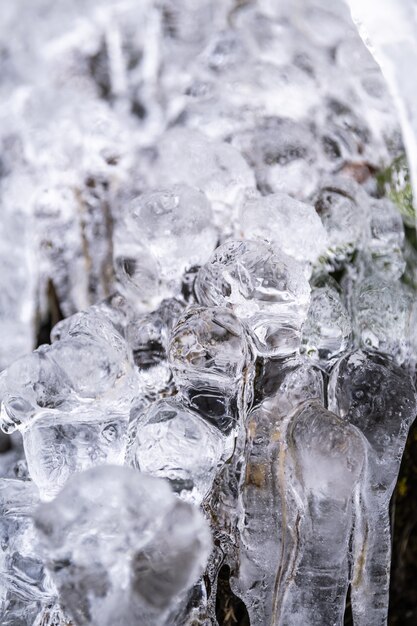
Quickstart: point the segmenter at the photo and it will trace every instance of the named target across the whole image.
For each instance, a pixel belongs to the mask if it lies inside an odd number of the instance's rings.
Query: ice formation
[[[362,41],[344,3],[319,0],[241,2],[237,0],[102,0],[24,1],[7,4],[0,26],[0,199],[1,203],[0,352],[0,622],[6,626],[291,626],[342,625],[349,588],[354,626],[383,626],[387,621],[390,559],[389,507],[408,433],[416,413],[417,249],[410,229],[414,212],[400,184],[406,177],[402,139],[394,107],[377,64]],[[381,176],[393,162],[397,171],[395,195]]]

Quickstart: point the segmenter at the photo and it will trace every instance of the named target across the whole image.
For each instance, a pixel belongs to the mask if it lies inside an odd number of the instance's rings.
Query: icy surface
[[[43,604],[50,602],[55,594],[54,587],[45,571],[43,560],[36,548],[36,538],[32,515],[39,502],[39,494],[35,485],[30,481],[2,478],[0,482],[0,530],[2,549],[0,561],[0,615],[1,623],[7,626],[13,626],[17,624],[24,626],[29,626],[33,623]]]
[[[346,3],[317,0],[243,2],[232,0],[87,0],[23,0],[5,5],[0,27],[0,336],[0,533],[0,622],[8,626],[196,626],[291,626],[342,625],[349,585],[355,626],[385,626],[387,610],[390,556],[389,506],[409,428],[416,414],[417,247],[411,228],[414,218],[400,126],[381,71],[355,28]],[[365,13],[376,4],[371,0],[359,7],[378,61],[393,86],[410,74],[414,44],[408,36],[415,14],[399,34],[384,26],[383,6],[404,19],[409,4],[384,0],[371,23]],[[413,109],[402,108],[402,121],[412,125]],[[412,158],[411,135],[403,140]],[[411,78],[402,102],[410,101]]]
[[[368,443],[368,461],[362,487],[363,495],[356,505],[359,509],[357,516],[359,521],[356,531],[354,553],[354,577],[352,587],[352,607],[356,624],[385,623],[387,618],[391,542],[389,516],[389,504],[398,474],[408,430],[416,414],[416,394],[412,380],[403,369],[396,366],[388,357],[357,351],[342,358],[336,365],[331,375],[329,385],[329,406],[341,416],[362,431]]]
[[[200,576],[211,546],[210,534],[202,514],[189,504],[182,502],[174,496],[166,483],[129,469],[112,466],[91,469],[72,479],[53,502],[40,506],[35,515],[35,523],[50,573],[59,590],[62,604],[78,624],[112,625],[118,622],[129,624],[139,623],[152,625],[165,624],[169,611],[180,602],[185,591]]]
[[[226,451],[226,440],[215,426],[210,424],[199,414],[189,409],[177,400],[159,400],[134,423],[136,435],[129,452],[132,465],[145,473],[168,479],[174,490],[187,500],[199,504],[210,490],[217,470]]]
[[[116,274],[124,291],[133,291],[139,301],[152,306],[159,294],[163,296],[174,295],[179,289],[184,272],[197,265],[201,265],[215,248],[218,236],[213,225],[211,205],[202,191],[186,185],[174,185],[172,187],[143,194],[137,200],[133,200],[127,210],[124,222],[117,230],[114,245],[114,250]]]
[[[415,195],[417,192],[417,111],[415,101],[414,82],[409,80],[410,73],[417,62],[417,49],[415,41],[415,34],[417,26],[416,8],[413,2],[409,0],[384,0],[380,3],[375,0],[369,0],[362,2],[355,0],[348,0],[353,16],[359,27],[359,31],[380,65],[394,98],[402,127],[404,140],[411,166],[411,176]]]
[[[229,432],[238,422],[245,405],[250,399],[251,368],[253,355],[243,326],[230,310],[219,307],[192,307],[179,320],[172,333],[169,349],[170,362],[177,387],[188,403],[224,432]]]
[[[275,245],[289,255],[300,261],[314,263],[320,255],[325,253],[327,246],[327,236],[322,223],[313,206],[298,201],[281,193],[275,193],[265,197],[248,200],[242,208],[240,214],[239,224],[243,236],[248,239],[260,238],[268,241]]]
[[[299,347],[301,327],[306,317],[310,291],[302,266],[282,252],[261,241],[244,240],[225,243],[216,250],[209,262],[200,269],[195,286],[197,297],[201,303],[206,305],[229,306],[246,325],[253,338],[257,351],[266,356],[287,355],[297,351]]]
[[[303,349],[308,356],[316,360],[325,367],[332,364],[337,356],[345,351],[350,347],[352,332],[352,323],[348,312],[342,300],[341,294],[337,284],[330,281],[322,284],[320,281],[312,288],[310,304],[306,321],[303,327]]]

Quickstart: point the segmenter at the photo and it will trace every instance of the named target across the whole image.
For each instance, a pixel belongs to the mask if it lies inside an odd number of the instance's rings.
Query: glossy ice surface
[[[6,626],[262,626],[342,626],[349,587],[354,626],[384,626],[387,621],[390,556],[389,502],[397,479],[407,435],[416,413],[417,250],[407,169],[399,123],[381,71],[359,36],[345,3],[325,0],[59,0],[3,2],[0,32],[0,428],[0,622]],[[386,72],[389,31],[368,28]],[[410,40],[402,47],[391,24],[394,62],[416,49]],[[406,63],[390,79],[396,84],[411,67]],[[406,0],[398,0],[397,10],[405,14]],[[363,16],[374,0],[363,1]]]

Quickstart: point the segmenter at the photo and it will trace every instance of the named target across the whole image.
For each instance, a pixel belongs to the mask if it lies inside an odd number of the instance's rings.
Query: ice
[[[349,581],[349,547],[353,521],[353,500],[359,488],[366,461],[366,448],[358,431],[315,401],[310,401],[301,406],[292,418],[288,434],[289,454],[292,466],[292,488],[301,500],[303,513],[298,521],[288,522],[288,531],[295,539],[295,551],[291,565],[295,568],[291,576],[284,570],[288,577],[283,584],[285,588],[279,613],[278,622],[290,626],[320,623],[336,624],[342,622],[345,608],[346,596]]]
[[[49,94],[42,98],[35,98],[22,114],[26,116],[36,131],[31,148],[41,155],[44,160],[37,166],[42,168],[41,179],[29,203],[36,220],[36,242],[39,253],[40,267],[41,297],[49,284],[53,285],[58,300],[65,315],[69,315],[111,294],[114,282],[111,256],[112,244],[113,214],[116,210],[115,196],[126,183],[126,174],[132,158],[131,150],[126,141],[126,130],[108,106],[87,96],[82,106],[69,95],[65,101],[61,93],[54,98]],[[46,111],[50,112],[46,133],[43,119]],[[62,143],[62,136],[67,136],[67,141]],[[47,157],[51,152],[54,156],[53,160]],[[77,122],[71,118],[75,113]]]
[[[59,605],[59,604],[48,603],[44,608],[38,615],[32,626],[72,626],[72,622],[64,613]]]
[[[367,148],[373,139],[370,127],[368,126],[367,121],[361,114],[360,107],[354,102],[348,104],[337,95],[335,96],[331,95],[326,101],[326,111],[327,111],[325,132],[329,129],[330,135],[338,146],[333,145],[334,149],[340,148],[341,156],[345,156],[339,163],[340,168],[343,172],[344,165],[348,168],[349,163],[353,165],[361,159],[368,157],[371,165],[374,161],[374,154]],[[358,171],[357,176],[353,177],[360,183],[365,182]],[[331,148],[328,143],[326,148]],[[334,164],[338,165],[337,159]]]
[[[184,310],[184,303],[178,299],[173,298],[162,301],[161,305],[153,312],[132,317],[126,328],[126,337],[133,354],[134,363],[137,367],[137,375],[142,394],[152,402],[159,394],[163,395],[169,393],[172,386],[172,374],[168,360],[168,349],[170,333]]]
[[[68,184],[61,183],[39,192],[34,204],[34,214],[39,225],[42,274],[48,277],[53,277],[53,284],[59,300],[64,315],[71,315],[89,305],[88,282],[85,270],[85,262],[82,239],[79,222],[77,218],[79,209],[75,190]]]
[[[191,407],[225,432],[229,432],[239,421],[239,413],[250,400],[250,391],[253,355],[242,325],[230,310],[220,307],[195,307],[190,308],[179,320],[172,332],[169,348],[169,358],[176,384],[181,394]]]
[[[408,431],[416,415],[416,393],[412,379],[403,368],[398,367],[388,356],[357,351],[340,358],[332,372],[329,383],[329,407],[346,420],[362,431],[368,443],[368,461],[361,498],[356,504],[358,511],[358,524],[355,537],[354,556],[354,577],[351,589],[352,607],[355,625],[385,623],[387,619],[391,544],[390,534],[389,503],[397,478]]]
[[[95,465],[109,463],[123,464],[127,445],[127,429],[131,405],[137,394],[135,377],[126,342],[104,314],[91,310],[66,319],[54,332],[54,344],[41,347],[32,354],[17,361],[1,374],[2,400],[2,429],[10,433],[16,428],[22,431],[25,454],[31,479],[36,483],[43,499],[50,499],[57,493],[71,475]]]
[[[189,409],[176,398],[156,402],[137,419],[134,425],[136,435],[129,447],[128,455],[131,460],[131,465],[143,472],[155,476],[168,479],[172,488],[185,500],[199,505],[210,490],[215,476],[222,462],[226,460],[227,452],[226,439],[215,426],[210,424],[196,412]]]
[[[133,469],[108,465],[91,469],[72,478],[53,502],[41,505],[35,515],[35,524],[51,575],[60,593],[61,604],[78,625],[112,626],[117,623],[150,625],[167,624],[168,613],[183,601],[187,591],[201,574],[211,548],[210,533],[202,515],[195,507],[176,498],[166,482],[143,474]]]
[[[202,191],[184,184],[180,184],[144,193],[132,202],[126,212],[126,216],[117,233],[114,252],[116,273],[122,286],[140,301],[147,300],[149,296],[160,293],[164,296],[174,295],[181,283],[183,273],[194,266],[203,264],[215,248],[218,237],[217,232],[212,223],[212,213],[210,204]]]
[[[0,379],[2,403],[1,414],[1,427],[4,432],[12,432],[17,428],[26,428],[37,412],[45,408],[58,409],[64,407],[73,393],[69,379],[65,374],[50,357],[50,351],[46,348],[40,348],[31,354],[16,361],[0,374]]]
[[[104,408],[98,409],[78,406],[71,411],[55,413],[47,412],[38,414],[35,421],[23,434],[24,447],[30,476],[39,489],[42,499],[50,500],[58,493],[71,475],[101,464],[115,464],[120,465],[124,463],[127,445],[128,413],[118,413]]]
[[[192,185],[202,190],[212,204],[218,222],[228,229],[233,218],[234,207],[242,201],[246,194],[255,188],[255,179],[252,171],[240,152],[227,143],[208,139],[205,135],[195,130],[184,128],[174,128],[164,134],[157,147],[158,153],[157,159],[151,170],[154,181],[164,181],[164,184],[185,184]]]
[[[228,13],[232,7],[230,0],[223,2],[213,2],[210,0],[203,0],[196,6],[192,0],[163,0],[162,4],[163,10],[163,15],[168,36],[168,42],[172,41],[172,45],[177,53],[184,47],[188,57],[192,57],[206,46],[212,32],[223,27],[227,18]]]
[[[134,385],[135,379],[132,366],[131,356],[127,342],[104,310],[92,307],[86,311],[78,313],[62,322],[55,327],[52,334],[53,343],[50,348],[45,347],[53,360],[67,375],[71,385],[80,399],[98,400],[122,407],[128,406],[134,393]]]
[[[313,206],[300,202],[282,193],[276,193],[260,198],[249,199],[240,210],[239,221],[239,226],[243,237],[247,239],[253,239],[257,238],[266,240],[275,245],[285,253],[301,262],[314,263],[327,249],[327,234]]]
[[[317,157],[317,151],[313,133],[305,123],[294,121],[290,119],[270,116],[264,119],[250,132],[243,133],[235,138],[233,143],[241,150],[255,170],[257,185],[264,194],[279,192],[289,194],[301,199],[305,199],[315,190],[317,183],[317,173],[313,165]]]
[[[34,225],[27,204],[31,191],[31,180],[22,174],[9,179],[0,186],[0,200],[2,207],[2,217],[0,227],[0,262],[1,266],[0,297],[0,330],[2,338],[2,344],[0,350],[0,370],[9,365],[12,361],[30,351],[34,346],[35,322],[35,296],[38,273],[35,262],[35,247],[32,232]],[[28,190],[25,194],[19,193],[19,186]],[[7,151],[7,144],[3,149]],[[9,146],[10,152],[13,146]]]
[[[404,246],[404,227],[401,215],[393,203],[386,199],[376,201],[375,199],[370,205],[370,240],[367,245],[367,253],[371,256],[372,262],[372,270],[376,272],[384,279],[390,278],[394,280],[400,278],[405,269],[405,262],[403,256],[402,250]]]
[[[319,281],[317,285],[312,288],[310,305],[306,321],[303,327],[302,343],[304,352],[311,358],[315,360],[324,367],[331,366],[335,359],[348,350],[351,345],[352,337],[352,324],[350,316],[343,302],[337,283]]]
[[[273,412],[282,419],[288,416],[303,402],[310,399],[319,399],[324,405],[324,384],[323,375],[319,368],[309,359],[302,356],[297,356],[292,358],[278,359],[268,359],[263,361],[255,383],[255,394],[254,405],[260,404],[268,411]]]
[[[308,399],[315,399],[321,403],[324,399],[322,374],[309,362],[299,358],[266,361],[260,374],[256,391],[257,405],[248,415],[246,421],[246,440],[244,454],[245,468],[241,478],[239,508],[239,569],[233,581],[234,589],[244,599],[250,615],[251,624],[259,626],[277,619],[276,605],[284,590],[282,586],[287,570],[293,560],[291,552],[294,547],[294,539],[291,533],[291,525],[295,522],[300,503],[292,491],[293,480],[287,460],[288,452],[286,441],[291,415]]]
[[[402,282],[385,280],[376,275],[362,280],[355,286],[353,294],[354,331],[358,347],[383,353],[394,357],[400,364],[409,361],[411,357],[410,350],[410,341],[414,329],[410,328],[412,300],[412,292]]]
[[[417,58],[417,49],[415,43],[415,30],[417,26],[417,21],[414,3],[408,0],[384,0],[380,2],[372,0],[362,3],[355,0],[348,0],[352,15],[359,27],[359,32],[380,66],[394,99],[398,111],[403,133],[403,137],[411,167],[411,178],[415,193],[417,186],[417,152],[416,148],[417,126],[417,115],[415,105],[414,82],[409,80],[409,73],[415,65]]]
[[[293,624],[335,623],[339,623],[343,616],[349,577],[348,551],[353,519],[352,495],[359,487],[365,456],[364,445],[358,432],[323,407],[322,390],[314,384],[310,375],[308,387],[312,400],[305,401],[306,370],[292,366],[286,370],[279,372],[282,382],[277,397],[271,396],[249,415],[247,425],[246,473],[242,488],[241,539],[239,576],[235,582],[237,591],[244,597],[251,617],[251,624],[260,626],[266,623]],[[290,399],[290,404],[281,402],[279,398]]]
[[[305,319],[309,302],[310,288],[301,265],[283,253],[262,241],[239,240],[226,242],[216,250],[208,263],[201,268],[197,276],[195,287],[198,300],[203,304],[230,307],[238,318],[242,320],[253,338],[257,351],[264,356],[287,355],[296,352],[299,348],[301,327]]]
[[[13,626],[135,625],[186,626],[252,622],[252,626],[342,624],[348,586],[352,587],[355,626],[386,622],[389,551],[388,504],[415,404],[413,383],[417,358],[417,285],[414,217],[400,127],[382,73],[358,34],[346,3],[323,0],[225,0],[59,0],[22,1],[5,5],[0,26],[0,272],[0,369],[0,425],[7,434],[0,439],[1,622]],[[367,24],[377,57],[392,84],[408,75],[413,49],[405,0],[384,0],[380,6],[403,18],[403,30],[386,29],[379,6]],[[30,515],[40,499],[36,515],[42,547],[36,542]],[[402,107],[402,119],[409,128],[415,110]],[[412,102],[409,77],[402,101]],[[214,534],[212,548],[202,510]],[[411,133],[403,138],[412,158]],[[367,0],[358,12],[377,6]]]
[[[33,522],[31,516],[39,501],[39,493],[33,482],[1,478],[0,483],[0,532],[2,549],[0,559],[0,622],[6,626],[32,626],[43,604],[51,600],[55,594],[55,590],[45,571],[42,559],[36,550],[36,540]]]
[[[329,239],[329,255],[331,262],[337,265],[349,259],[366,233],[366,214],[368,206],[367,196],[363,189],[352,181],[345,178],[336,177],[325,182],[321,186],[316,199],[315,206],[317,212],[321,218]]]

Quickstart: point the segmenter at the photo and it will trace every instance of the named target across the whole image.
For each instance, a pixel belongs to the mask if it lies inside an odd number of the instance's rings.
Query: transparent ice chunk
[[[50,500],[55,496],[72,475],[98,465],[111,464],[120,465],[124,463],[128,439],[127,435],[129,412],[119,413],[106,408],[96,409],[89,407],[77,406],[72,411],[46,412],[38,414],[35,419],[23,433],[24,448],[30,477],[38,487],[42,500]]]
[[[328,234],[330,248],[329,253],[330,260],[337,265],[349,259],[367,232],[367,224],[368,198],[366,192],[351,180],[340,177],[334,177],[321,185],[315,203],[315,207]]]
[[[42,281],[51,280],[57,296],[62,313],[66,316],[74,314],[78,310],[85,308],[90,304],[90,298],[85,256],[83,248],[82,231],[79,220],[79,213],[80,209],[76,191],[71,184],[61,181],[55,185],[51,184],[47,188],[38,192],[34,200],[34,214],[36,222],[41,263]]]
[[[319,623],[337,624],[343,621],[347,591],[350,580],[349,548],[354,518],[353,502],[360,487],[366,461],[366,448],[360,433],[333,413],[325,409],[315,401],[310,401],[301,406],[292,418],[288,434],[288,442],[292,465],[292,489],[302,498],[304,513],[294,526],[290,522],[286,531],[295,535],[296,550],[292,563],[295,570],[292,576],[287,573],[278,621],[285,626],[299,626]]]
[[[350,316],[341,298],[340,289],[337,289],[337,284],[328,283],[320,284],[312,288],[310,305],[306,321],[303,327],[302,343],[304,353],[326,367],[330,364],[350,347],[352,338],[352,324]]]
[[[301,327],[306,317],[310,294],[310,288],[301,265],[286,255],[264,242],[258,241],[245,240],[226,242],[216,250],[209,262],[200,269],[197,276],[195,287],[197,298],[202,304],[230,307],[237,317],[242,320],[253,338],[257,351],[264,356],[282,356],[297,352],[299,348]]]
[[[171,298],[162,301],[161,305],[154,311],[133,317],[126,327],[126,337],[133,354],[133,359],[137,369],[137,377],[141,393],[151,401],[156,399],[161,394],[169,393],[172,386],[172,375],[168,360],[168,349],[170,333],[184,310],[184,303],[177,299]]]
[[[161,400],[155,403],[139,417],[134,425],[136,432],[133,442],[129,446],[128,456],[131,465],[143,472],[155,476],[168,479],[172,487],[183,499],[199,505],[211,489],[214,478],[221,464],[225,460],[226,439],[217,428],[209,423],[197,413],[189,409],[176,398],[166,400]]]
[[[49,347],[45,346],[40,348],[29,355],[21,358],[14,362],[0,374],[0,396],[2,400],[1,411],[1,426],[4,431],[9,433],[18,428],[26,428],[37,412],[43,409],[59,409],[68,405],[74,395],[70,380],[66,373],[51,359]]]
[[[290,484],[285,489],[285,440],[289,417],[306,399],[316,399],[323,403],[324,398],[322,373],[308,360],[299,357],[291,359],[265,359],[255,381],[255,407],[246,418],[246,433],[242,455],[245,465],[245,470],[240,481],[238,510],[239,572],[233,579],[233,587],[244,600],[250,615],[252,625],[263,625],[271,614],[274,592],[274,581],[278,576],[279,561],[285,563],[292,549],[284,543],[283,516],[297,504],[291,496]]]
[[[36,549],[36,538],[32,516],[34,510],[39,502],[39,493],[33,482],[10,479],[0,479],[0,532],[2,548],[0,556],[0,622],[6,626],[32,626],[43,604],[51,600],[56,593],[43,565],[43,561]]]
[[[180,604],[186,592],[201,574],[211,548],[210,532],[203,516],[195,507],[178,499],[171,491],[167,483],[126,467],[102,466],[83,472],[70,480],[54,501],[41,505],[35,515],[35,524],[51,575],[58,588],[62,606],[78,625],[112,626],[117,623],[157,626],[165,624],[169,611]]]
[[[254,405],[260,404],[266,410],[274,413],[277,418],[284,419],[294,411],[304,401],[312,399],[319,399],[324,406],[324,383],[322,371],[312,363],[310,359],[300,356],[290,358],[280,359],[265,359],[260,367],[255,382],[254,397]]]
[[[166,296],[174,295],[180,286],[183,273],[194,266],[203,264],[215,248],[218,237],[217,232],[212,223],[212,212],[210,204],[202,191],[184,184],[180,184],[162,189],[146,192],[131,202],[127,210],[124,221],[119,224],[114,244],[115,269],[122,287],[134,298],[146,300],[152,296],[152,292]]]
[[[223,224],[227,228],[233,216],[233,209],[243,199],[246,191],[255,189],[255,180],[253,172],[239,151],[226,142],[211,140],[201,133],[195,130],[177,127],[166,132],[158,144],[158,157],[156,163],[151,169],[156,180],[152,183],[163,180],[165,184],[175,184],[184,183],[195,186],[203,191],[212,204],[217,223]],[[221,212],[226,214],[221,218]]]
[[[343,617],[349,574],[348,552],[353,520],[353,493],[358,489],[365,459],[365,448],[359,433],[323,407],[323,398],[316,395],[320,390],[314,385],[309,387],[313,399],[305,401],[302,392],[306,375],[301,370],[290,368],[281,373],[281,386],[276,397],[271,396],[247,417],[246,474],[241,486],[240,549],[239,577],[235,581],[236,589],[244,598],[254,626],[261,626],[269,622],[289,625],[316,624],[319,618],[325,623],[340,623]],[[290,398],[289,403],[281,403],[280,398]]]
[[[223,430],[228,431],[235,426],[239,418],[239,413],[249,400],[253,356],[241,323],[230,310],[220,307],[211,307],[207,308],[195,306],[186,311],[174,328],[170,339],[169,358],[176,384],[181,394],[192,407]]]
[[[264,197],[249,199],[242,207],[240,211],[239,227],[244,238],[249,239],[259,238],[268,241],[290,256],[301,262],[314,263],[327,249],[327,235],[322,223],[313,206],[307,204],[294,199],[283,193],[276,193]]]
[[[89,309],[64,320],[55,326],[51,334],[53,342],[49,348],[45,347],[50,357],[67,376],[73,389],[79,398],[88,399],[99,399],[103,402],[111,403],[120,409],[129,407],[132,398],[135,394],[135,379],[131,354],[127,342],[103,309],[91,307]]]
[[[36,261],[36,246],[33,235],[34,224],[30,209],[30,197],[33,192],[33,180],[21,172],[7,178],[2,178],[0,164],[0,199],[2,206],[2,216],[0,226],[0,330],[2,338],[0,349],[0,370],[9,365],[12,361],[33,349],[35,338],[36,292],[39,273]],[[7,146],[2,148],[7,152]]]
[[[395,358],[400,364],[409,361],[411,357],[410,350],[410,335],[413,331],[410,327],[411,318],[412,292],[406,285],[397,281],[384,280],[377,274],[359,282],[353,290],[352,305],[354,316],[354,331],[358,347],[387,354]]]
[[[367,470],[363,479],[362,497],[356,501],[358,523],[355,535],[353,580],[351,590],[352,607],[355,625],[382,624],[387,621],[391,548],[389,510],[389,503],[397,479],[408,430],[415,418],[416,410],[416,393],[412,379],[403,368],[399,367],[387,356],[360,351],[356,351],[339,359],[332,372],[329,383],[329,407],[361,431],[369,444]]]
[[[255,170],[257,185],[263,194],[282,192],[303,199],[307,198],[316,188],[318,182],[317,171],[313,164],[317,161],[316,144],[313,133],[306,123],[287,118],[270,116],[263,119],[249,132],[237,134],[232,143],[241,151]],[[283,72],[284,77],[288,75],[288,71]],[[285,89],[285,77],[282,84]],[[260,70],[256,68],[255,72]]]
[[[374,200],[370,203],[370,239],[367,243],[366,250],[371,258],[372,270],[380,275],[384,279],[390,278],[394,280],[400,278],[404,271],[405,267],[405,263],[402,252],[405,237],[403,223],[401,215],[393,203],[386,199]]]

